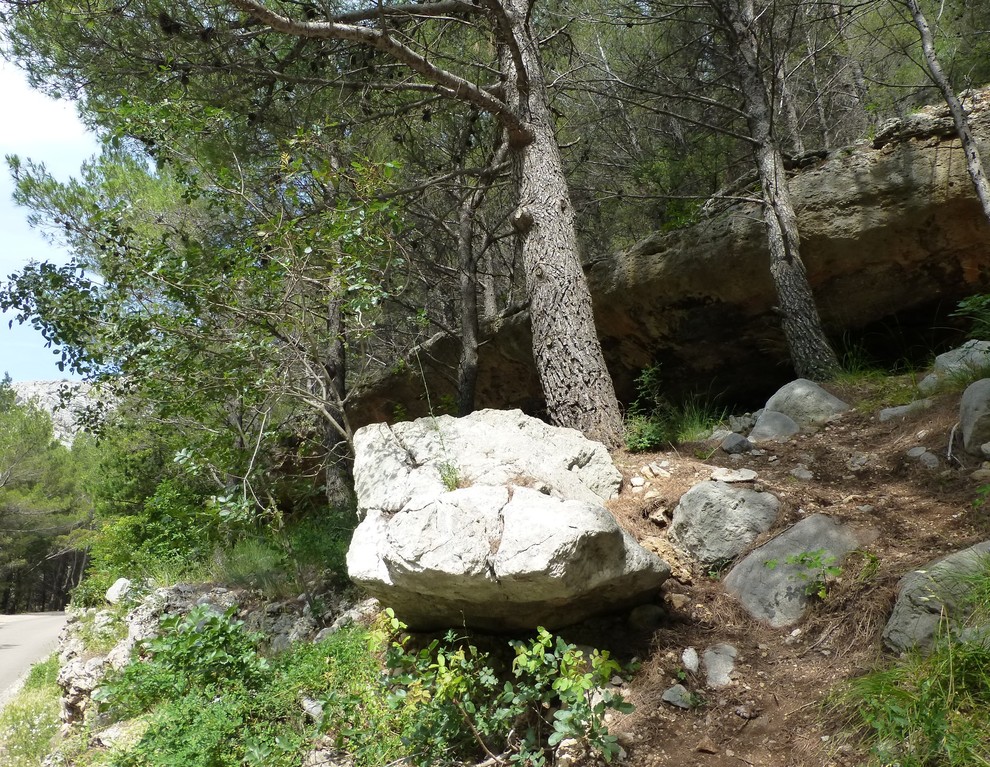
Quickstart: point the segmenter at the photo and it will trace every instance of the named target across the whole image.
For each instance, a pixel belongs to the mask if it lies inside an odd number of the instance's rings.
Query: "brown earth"
[[[740,767],[850,767],[867,763],[865,754],[823,703],[832,688],[891,659],[880,640],[901,576],[933,559],[990,538],[990,508],[974,504],[981,482],[970,476],[980,462],[949,443],[957,418],[959,394],[941,394],[932,410],[881,424],[876,385],[830,389],[857,408],[815,434],[801,435],[787,443],[761,444],[767,454],[735,461],[709,443],[688,444],[660,453],[620,454],[615,458],[627,481],[622,493],[610,508],[623,525],[648,545],[663,544],[666,521],[683,491],[709,477],[713,467],[751,468],[759,472],[755,484],[778,495],[784,507],[776,527],[756,542],[758,546],[807,514],[819,512],[877,533],[873,542],[844,561],[841,574],[795,629],[772,629],[748,617],[721,589],[719,572],[705,572],[687,562],[663,587],[667,619],[657,632],[635,633],[623,623],[605,622],[573,630],[567,639],[608,648],[625,661],[637,655],[643,665],[626,687],[635,712],[611,724],[628,750],[628,767]],[[702,675],[695,677],[682,670],[681,653],[685,647],[703,649],[720,642],[732,643],[739,653],[731,687],[708,691]],[[690,711],[675,708],[661,701],[663,691],[679,681],[699,696],[699,705]],[[628,482],[644,465],[667,460],[671,478],[649,478],[645,487],[635,492]],[[942,467],[929,471],[904,453],[921,444],[940,456]],[[790,473],[801,462],[815,473],[811,481],[796,480]]]

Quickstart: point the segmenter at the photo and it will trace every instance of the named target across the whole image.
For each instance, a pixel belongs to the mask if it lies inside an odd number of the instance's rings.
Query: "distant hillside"
[[[90,384],[65,380],[54,381],[32,381],[11,383],[19,405],[33,402],[36,406],[52,415],[54,435],[62,443],[70,445],[74,437],[81,429],[79,415],[97,402]]]

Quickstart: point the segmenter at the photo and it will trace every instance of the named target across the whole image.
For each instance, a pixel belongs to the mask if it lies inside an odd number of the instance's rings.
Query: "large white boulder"
[[[513,485],[529,487],[557,497],[598,503],[617,495],[623,480],[603,445],[589,440],[576,430],[551,426],[520,411],[481,410],[462,418],[443,415],[394,424],[373,424],[358,430],[354,438],[355,455],[354,476],[360,517],[370,510],[388,512],[420,507],[442,493],[460,486]]]
[[[555,428],[517,412],[484,411],[461,419],[441,417],[388,426],[381,424],[363,428],[355,436],[355,476],[361,520],[347,555],[349,576],[414,629],[463,626],[494,630],[526,629],[540,625],[552,628],[654,599],[670,568],[623,531],[600,502],[616,492],[621,479],[603,446],[585,440],[577,431]]]

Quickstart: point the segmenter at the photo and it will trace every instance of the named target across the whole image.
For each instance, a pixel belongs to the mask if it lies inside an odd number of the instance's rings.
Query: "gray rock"
[[[463,418],[447,416],[429,417],[393,425],[375,424],[359,429],[354,436],[354,477],[360,518],[371,511],[388,513],[425,507],[441,494],[457,487],[514,485],[528,487],[559,498],[597,503],[616,496],[623,480],[604,446],[583,437],[578,431],[551,426],[519,411],[481,410]]]
[[[61,690],[60,709],[61,721],[66,724],[81,723],[92,704],[92,693],[103,681],[109,669],[109,665],[105,656],[98,656],[87,659],[79,658],[72,659],[58,671],[57,684]]]
[[[916,446],[907,450],[905,454],[909,458],[916,459],[920,457],[927,452],[927,448],[923,446]]]
[[[990,342],[970,340],[958,348],[937,356],[934,365],[932,374],[925,377],[918,385],[919,391],[926,394],[933,392],[943,380],[957,374],[974,373],[982,369],[990,367]]]
[[[694,696],[681,684],[676,684],[664,691],[662,695],[662,700],[676,707],[687,710],[691,709],[694,704]]]
[[[918,460],[921,465],[927,469],[932,470],[938,469],[941,465],[939,457],[935,454],[926,450],[923,454],[918,457]]]
[[[780,506],[779,500],[770,493],[735,487],[721,482],[702,482],[688,490],[681,498],[673,514],[671,533],[673,540],[703,564],[712,564],[739,556],[762,533],[769,529],[776,519]]]
[[[730,415],[728,419],[728,423],[730,430],[741,435],[745,434],[756,424],[756,417],[750,413],[739,416],[734,416]]]
[[[799,480],[804,481],[809,481],[813,479],[815,474],[803,464],[798,464],[795,468],[791,470],[790,475]]]
[[[656,598],[659,587],[669,575],[669,567],[622,530],[608,511],[596,504],[556,498],[525,487],[495,487],[478,485],[444,493],[417,508],[404,508],[392,514],[368,513],[356,530],[346,559],[350,577],[414,628],[466,626],[495,630],[527,629],[542,625],[550,628],[577,622],[592,615],[627,608]]]
[[[367,624],[380,612],[381,606],[377,599],[368,598],[343,612],[333,621],[331,625],[317,633],[313,640],[316,644],[345,627],[354,624]]]
[[[902,578],[899,584],[897,600],[882,635],[886,645],[897,652],[916,648],[923,650],[930,647],[943,620],[947,620],[950,629],[957,631],[970,615],[972,609],[966,604],[970,588],[967,584],[967,577],[985,570],[990,564],[990,540],[933,561]]]
[[[726,643],[719,643],[708,648],[704,653],[702,659],[702,666],[705,672],[708,687],[715,689],[723,688],[732,684],[731,675],[735,667],[735,662],[738,652],[734,646]]]
[[[721,467],[717,467],[712,471],[711,480],[729,483],[745,483],[754,481],[757,477],[757,472],[751,469],[742,469],[734,470]]]
[[[982,445],[990,440],[990,378],[985,378],[968,385],[961,398],[959,419],[964,449],[969,453],[982,457]]]
[[[773,411],[787,415],[801,428],[816,427],[829,421],[851,409],[849,405],[823,389],[820,385],[806,379],[797,379],[780,388],[767,402],[765,407],[767,411]]]
[[[692,647],[687,647],[682,653],[682,663],[685,669],[692,674],[696,674],[700,668],[700,660],[696,648]]]
[[[750,442],[755,443],[771,440],[779,441],[784,440],[800,432],[800,427],[792,418],[785,414],[770,410],[764,410],[750,433],[748,438]]]
[[[934,400],[926,398],[900,406],[885,408],[880,411],[878,418],[880,422],[884,422],[899,418],[904,418],[909,415],[926,410],[931,408],[934,403]]]
[[[819,574],[799,563],[787,563],[789,557],[821,551],[819,558],[825,564],[840,565],[845,556],[859,546],[858,538],[853,531],[827,516],[816,513],[800,521],[785,532],[751,553],[730,571],[724,582],[726,592],[735,597],[752,616],[777,628],[793,625],[800,620],[812,597],[807,591]]]
[[[116,580],[107,591],[105,595],[105,600],[112,605],[116,605],[126,597],[131,590],[132,584],[130,580],[122,577]]]
[[[753,443],[748,439],[737,433],[733,433],[726,437],[722,442],[720,446],[723,451],[731,455],[734,455],[749,452],[754,448]]]
[[[633,630],[640,631],[653,631],[661,627],[664,623],[666,619],[666,611],[658,605],[654,604],[646,604],[635,607],[630,613],[628,620],[630,626]]]

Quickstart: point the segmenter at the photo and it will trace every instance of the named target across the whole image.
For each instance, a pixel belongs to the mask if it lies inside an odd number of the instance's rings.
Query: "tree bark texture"
[[[970,129],[967,114],[960,100],[954,91],[946,76],[935,51],[933,35],[918,0],[906,0],[919,33],[926,61],[932,81],[940,90],[952,115],[956,130],[963,147],[968,171],[986,217],[990,221],[990,189],[977,143]]]
[[[477,194],[473,190],[462,202],[459,212],[458,244],[460,277],[461,323],[461,354],[458,372],[458,416],[469,415],[474,409],[476,387],[478,376],[478,344],[479,334],[477,261],[473,244],[473,218],[476,208]]]
[[[505,0],[502,4],[512,37],[501,51],[508,103],[528,128],[533,140],[521,145],[510,141],[510,156],[519,191],[518,207],[513,215],[513,224],[521,239],[522,257],[530,305],[534,358],[551,419],[555,424],[579,429],[588,437],[613,447],[621,443],[622,421],[612,380],[605,364],[594,320],[591,297],[580,259],[573,211],[549,105],[549,100],[537,42],[528,17],[531,5],[527,0]]]
[[[839,371],[838,359],[825,335],[800,253],[800,240],[795,213],[787,182],[779,142],[774,134],[772,111],[758,56],[757,22],[753,0],[719,0],[717,9],[727,26],[733,45],[733,55],[736,60],[755,160],[762,187],[764,219],[770,254],[770,271],[776,290],[784,334],[797,376],[819,381],[829,379]]]

